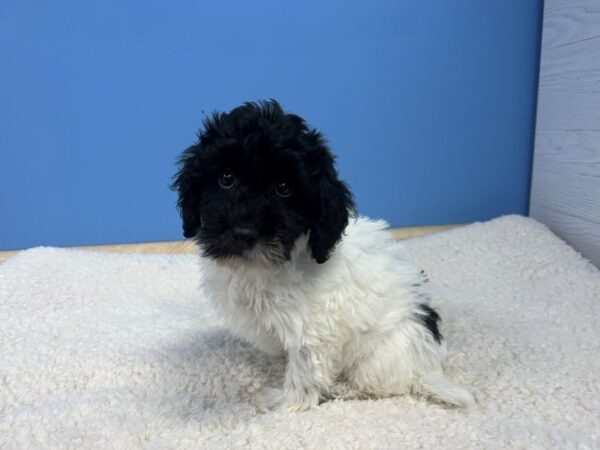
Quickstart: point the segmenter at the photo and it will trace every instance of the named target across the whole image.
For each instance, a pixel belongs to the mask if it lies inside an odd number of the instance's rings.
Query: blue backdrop
[[[215,109],[229,109],[244,101],[273,97],[323,131],[337,155],[340,174],[352,185],[361,213],[386,219],[396,226],[459,223],[487,219],[506,213],[527,214],[539,52],[541,0],[462,1],[432,0],[322,0],[118,1],[82,2],[77,0],[21,1],[0,3],[0,250],[42,245],[75,245],[179,239],[181,226],[174,207],[175,197],[168,187],[178,153],[193,142],[203,116]]]

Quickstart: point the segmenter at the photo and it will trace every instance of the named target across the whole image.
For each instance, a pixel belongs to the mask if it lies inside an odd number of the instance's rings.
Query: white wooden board
[[[595,264],[600,266],[600,0],[547,0],[545,4],[534,159],[530,215],[543,222]]]

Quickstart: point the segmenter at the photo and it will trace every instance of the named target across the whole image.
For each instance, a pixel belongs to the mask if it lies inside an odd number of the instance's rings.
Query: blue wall
[[[167,189],[178,152],[193,142],[204,113],[236,106],[243,101],[273,97],[325,132],[338,158],[340,172],[354,190],[361,213],[388,219],[395,226],[471,222],[509,213],[527,214],[542,0],[462,1],[432,0],[332,0],[288,1],[277,0],[161,1],[18,1],[0,3],[0,250],[38,245],[75,245],[179,239],[180,227],[174,206],[175,195]]]

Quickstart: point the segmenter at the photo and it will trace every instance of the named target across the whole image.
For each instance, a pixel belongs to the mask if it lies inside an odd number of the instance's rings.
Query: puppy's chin
[[[258,243],[252,247],[241,252],[229,253],[213,254],[199,243],[203,256],[212,260],[220,267],[226,268],[237,271],[241,270],[266,272],[264,271],[277,271],[283,267],[286,263],[296,259],[300,253],[306,252],[308,235],[303,234],[294,241],[293,247],[287,249],[280,243]]]
[[[259,243],[249,249],[245,250],[238,254],[238,252],[235,253],[215,255],[203,250],[203,255],[213,260],[218,266],[234,270],[246,270],[273,271],[285,263],[290,260],[290,254],[286,255],[285,251],[280,245],[272,244],[268,245]]]

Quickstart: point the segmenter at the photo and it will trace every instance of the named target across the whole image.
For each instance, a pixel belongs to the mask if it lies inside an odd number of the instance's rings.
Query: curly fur
[[[264,394],[264,407],[283,407],[292,410],[306,410],[329,398],[381,397],[409,393],[422,393],[451,405],[468,406],[473,402],[470,392],[448,381],[441,370],[446,348],[438,327],[439,315],[429,304],[425,275],[403,260],[399,246],[385,231],[387,223],[356,216],[351,192],[336,174],[333,157],[320,133],[308,127],[300,117],[285,113],[276,101],[248,103],[225,114],[218,113],[206,120],[198,142],[183,153],[173,186],[179,193],[178,205],[183,221],[184,236],[196,239],[204,257],[204,290],[227,320],[232,332],[270,354],[286,354],[287,368],[282,390]]]

